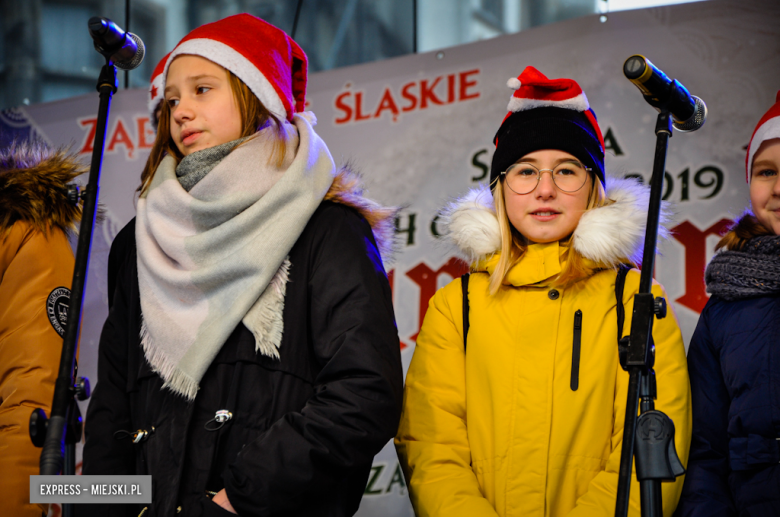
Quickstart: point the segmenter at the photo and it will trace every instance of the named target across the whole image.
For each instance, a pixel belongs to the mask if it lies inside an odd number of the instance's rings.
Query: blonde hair
[[[269,158],[269,163],[274,162],[277,167],[281,167],[285,157],[286,145],[280,120],[268,110],[249,88],[246,84],[231,72],[225,68],[236,106],[242,118],[242,131],[240,138],[251,136],[260,130],[269,121],[275,125],[277,138],[274,144],[273,150]],[[177,147],[171,136],[171,110],[167,102],[163,99],[156,137],[149,156],[141,175],[141,184],[138,189],[141,195],[148,189],[156,171],[165,156],[172,155],[179,163],[184,157]]]
[[[510,269],[523,257],[528,247],[528,240],[518,231],[514,228],[508,218],[504,196],[504,183],[503,178],[499,178],[493,189],[494,204],[499,225],[501,240],[501,244],[499,261],[494,271],[490,276],[489,289],[490,294],[494,294],[498,291]],[[593,272],[594,268],[588,265],[585,258],[570,247],[569,247],[562,258],[564,262],[562,271],[553,280],[553,285],[564,286]],[[585,211],[615,203],[608,198],[601,182],[596,180],[595,176],[591,175],[591,189]],[[560,242],[565,245],[569,245],[570,236]]]

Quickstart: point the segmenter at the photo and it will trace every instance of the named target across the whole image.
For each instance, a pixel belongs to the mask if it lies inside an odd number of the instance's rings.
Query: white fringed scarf
[[[304,118],[296,114],[292,124],[284,122],[281,129],[286,138],[286,154],[282,167],[277,167],[271,158],[276,138],[276,128],[271,124],[231,152],[187,193],[176,177],[176,162],[170,155],[162,160],[146,193],[138,199],[136,232],[140,297],[143,320],[141,342],[147,360],[165,382],[165,386],[192,401],[196,396],[202,376],[237,325],[242,322],[254,333],[258,352],[276,358],[282,335],[282,313],[289,261],[286,257],[333,182],[335,166],[327,147]]]

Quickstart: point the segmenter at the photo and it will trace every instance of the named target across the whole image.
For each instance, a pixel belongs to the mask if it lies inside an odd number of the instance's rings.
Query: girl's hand
[[[237,514],[237,513],[230,503],[226,494],[225,489],[221,489],[212,499],[212,501],[233,514]]]

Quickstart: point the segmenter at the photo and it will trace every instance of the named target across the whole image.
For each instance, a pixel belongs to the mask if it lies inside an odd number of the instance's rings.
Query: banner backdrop
[[[702,275],[719,236],[749,203],[744,168],[745,148],[756,122],[772,103],[780,83],[780,5],[772,0],[713,0],[704,2],[610,14],[604,22],[599,16],[580,18],[482,42],[312,75],[309,82],[308,107],[320,117],[316,129],[328,144],[337,162],[351,161],[363,174],[371,197],[385,204],[404,206],[396,225],[401,245],[394,263],[387,266],[394,299],[404,367],[408,367],[428,301],[435,291],[465,270],[450,248],[440,242],[437,212],[448,200],[487,180],[493,149],[491,140],[505,114],[511,93],[505,82],[531,64],[550,77],[569,77],[578,81],[589,98],[605,137],[608,175],[650,179],[655,141],[656,112],[644,101],[639,91],[622,76],[622,64],[629,55],[641,53],[707,103],[710,112],[704,128],[692,134],[674,133],[669,145],[665,194],[673,209],[672,237],[661,244],[655,276],[666,288],[687,343],[691,337],[699,314],[707,300]],[[134,216],[134,192],[154,137],[146,109],[146,91],[119,91],[111,108],[100,196],[108,214],[93,241],[80,356],[80,372],[96,380],[97,342],[106,313],[106,269],[108,248],[117,231]],[[97,94],[0,112],[4,142],[12,135],[36,135],[56,145],[71,145],[89,161],[98,103]],[[394,449],[390,443],[376,458],[358,515],[413,516]]]

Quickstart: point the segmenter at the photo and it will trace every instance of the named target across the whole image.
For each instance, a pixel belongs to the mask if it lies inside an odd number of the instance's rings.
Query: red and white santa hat
[[[601,182],[605,183],[604,166],[604,140],[595,115],[585,94],[575,80],[563,78],[550,79],[533,67],[528,65],[518,77],[509,79],[506,85],[515,90],[507,106],[508,112],[494,138],[496,147],[491,168],[491,183],[513,163],[528,153],[543,149],[557,149],[565,151],[576,157],[592,170]]]
[[[149,91],[150,95],[148,102],[148,112],[154,121],[154,114],[159,104],[164,98],[164,88],[163,73],[170,53],[164,56],[157,64],[151,76],[150,87]]]
[[[507,107],[509,114],[516,112],[542,107],[556,107],[575,110],[580,112],[584,112],[590,109],[588,100],[581,88],[574,80],[565,78],[555,79],[550,79],[533,67],[528,65],[517,78],[510,78],[507,82],[507,86],[515,91],[510,100]]]
[[[776,96],[776,102],[763,116],[759,121],[754,131],[748,146],[746,158],[746,177],[748,184],[751,181],[753,160],[757,151],[763,142],[771,139],[780,138],[780,89]]]
[[[225,68],[241,79],[271,113],[281,119],[292,120],[294,114],[304,110],[307,76],[307,58],[304,52],[285,32],[254,16],[244,13],[227,17],[221,20],[198,27],[182,39],[169,55],[165,66],[164,77],[174,57],[185,54],[201,56]]]

